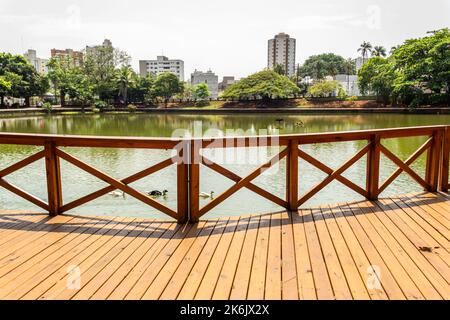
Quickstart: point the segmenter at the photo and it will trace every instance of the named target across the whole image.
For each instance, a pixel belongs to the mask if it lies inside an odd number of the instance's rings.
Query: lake
[[[374,114],[356,114],[352,115],[320,114],[315,115],[253,114],[202,115],[164,114],[85,114],[47,115],[10,118],[0,118],[0,131],[7,132],[118,136],[171,137],[175,131],[178,136],[181,129],[193,132],[197,135],[217,136],[226,131],[227,135],[285,134],[342,131],[367,129],[450,124],[450,115]],[[117,178],[123,178],[169,157],[171,151],[157,150],[89,148],[63,148],[70,154]],[[124,198],[106,195],[69,212],[84,215],[166,217],[150,207],[128,196]],[[245,189],[240,191],[212,210],[206,217],[216,217],[224,215],[237,215],[278,211],[280,207]],[[64,204],[107,185],[107,184],[61,160]],[[333,168],[337,168],[364,146],[365,141],[302,146],[303,150]],[[171,208],[176,209],[176,170],[174,165],[130,185],[141,191],[168,190],[167,196],[158,200]],[[45,162],[41,160],[8,176],[7,180],[46,201]],[[301,207],[363,199],[359,195],[337,182],[333,182]],[[271,169],[256,179],[254,183],[283,198],[285,190],[285,169],[283,160],[280,165]],[[37,151],[39,147],[9,145],[0,145],[0,167],[4,168]],[[208,193],[212,190],[217,195],[224,191],[234,183],[202,166],[201,173],[200,190]],[[427,138],[413,138],[390,139],[382,143],[404,160],[410,156]],[[299,193],[303,194],[323,179],[326,175],[301,160],[299,166]],[[5,190],[0,188],[0,205],[2,209],[43,210]],[[406,193],[422,189],[404,173],[380,196]],[[365,187],[365,157],[342,174],[360,186]],[[230,161],[223,165],[243,177],[259,165],[254,163],[236,163]],[[382,156],[380,173],[382,182],[397,168],[393,163]],[[426,159],[423,155],[411,166],[423,176]],[[267,159],[277,151],[271,149],[260,153]],[[221,154],[209,154],[212,159],[220,161]],[[205,204],[210,199],[202,199],[200,203]]]

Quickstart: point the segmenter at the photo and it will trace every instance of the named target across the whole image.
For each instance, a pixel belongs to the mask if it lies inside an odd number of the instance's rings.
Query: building
[[[219,91],[222,92],[226,90],[229,86],[233,84],[237,81],[234,76],[224,76],[222,82],[219,83],[218,86]]]
[[[363,58],[361,57],[359,57],[355,59],[356,72],[358,72],[361,68],[362,66],[365,62]]]
[[[113,49],[112,43],[109,39],[105,39],[101,45],[90,46],[86,46],[86,53],[87,55],[91,54],[95,55],[101,47],[102,48],[111,48]]]
[[[140,76],[144,77],[150,74],[152,74],[156,76],[164,72],[169,72],[173,73],[178,76],[180,81],[184,81],[184,62],[181,60],[171,60],[165,56],[157,56],[157,60],[140,60],[139,62]]]
[[[217,99],[218,95],[218,76],[214,74],[210,69],[206,72],[199,71],[195,70],[191,75],[191,85],[195,86],[196,85],[202,83],[208,84],[208,88],[211,93],[211,94],[210,98]]]
[[[273,70],[277,64],[283,65],[286,75],[292,77],[295,73],[296,40],[288,35],[289,34],[281,33],[273,37],[275,38],[268,41],[268,68]]]
[[[76,67],[77,66],[82,66],[83,64],[83,57],[84,59],[83,53],[79,51],[75,51],[72,49],[66,49],[62,50],[58,49],[51,49],[51,56],[52,58],[63,59],[70,59]]]
[[[30,49],[24,54],[25,59],[32,65],[38,73],[44,75],[48,73],[48,69],[47,65],[49,61],[50,60],[46,59],[38,58],[37,55],[36,50]]]
[[[358,85],[358,77],[357,75],[353,75],[339,74],[334,77],[334,80],[338,81],[348,96],[360,96],[361,94]]]

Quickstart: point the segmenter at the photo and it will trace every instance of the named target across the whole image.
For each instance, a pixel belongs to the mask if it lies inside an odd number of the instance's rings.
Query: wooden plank
[[[283,212],[281,216],[281,254],[282,270],[282,300],[298,300],[299,296],[296,265],[295,249],[293,231],[291,216],[288,212]],[[298,157],[296,157],[296,161],[298,161]]]
[[[433,136],[433,141],[428,154],[426,166],[425,170],[426,174],[426,181],[430,187],[427,191],[435,192],[438,190],[439,180],[439,175],[441,167],[441,160],[443,145],[443,133],[440,129],[433,132],[432,138]]]
[[[314,282],[313,273],[307,244],[306,233],[304,226],[303,215],[297,212],[292,214],[293,231],[295,250],[297,277],[297,284],[299,292],[299,299],[308,300],[313,300],[317,299],[316,291]]]
[[[270,215],[262,215],[260,219],[253,260],[251,268],[250,281],[249,280],[247,299],[252,300],[263,300],[264,298],[265,285],[266,275],[266,267],[268,256],[268,249],[270,222]]]
[[[229,250],[232,250],[231,245],[235,232],[242,232],[247,226],[244,219],[244,222],[238,217],[231,217],[229,221],[211,260],[195,295],[195,299],[202,300],[210,300],[212,297],[225,260]]]
[[[322,207],[319,213],[318,210],[318,218],[324,221],[331,239],[344,274],[353,299],[360,300],[369,300],[370,298],[365,282],[367,267],[363,270],[358,270],[357,261],[356,263],[335,221],[330,207]]]
[[[254,257],[254,252],[258,233],[260,218],[259,216],[252,216],[249,222],[242,249],[241,254],[234,277],[233,284],[231,289],[230,298],[232,300],[245,300],[247,297],[248,288],[250,283],[250,279],[251,269]]]
[[[189,205],[190,211],[189,216],[191,222],[198,222],[201,215],[199,211],[200,209],[200,201],[199,197],[200,191],[200,165],[201,161],[200,156],[200,144],[193,142],[191,142],[190,147],[190,151],[189,174]]]
[[[179,246],[181,246],[184,240],[195,237],[202,229],[205,222],[201,222],[192,226],[186,225],[179,229],[179,231],[167,244],[151,262],[147,266],[140,278],[138,282],[136,282],[124,299],[141,299],[147,291],[149,287],[169,260],[172,255],[176,252]]]
[[[10,174],[39,160],[45,156],[45,152],[42,150],[24,159],[13,164],[8,167],[1,170],[0,171],[0,177],[4,177]]]
[[[335,250],[329,233],[326,227],[320,208],[310,210],[313,218],[318,238],[328,274],[334,293],[335,298],[338,300],[352,300],[352,295],[338,257]]]
[[[176,296],[179,291],[179,287],[174,289],[174,286],[182,285],[193,266],[200,253],[218,221],[211,220],[213,221],[201,222],[199,224],[199,230],[195,237],[186,237],[180,245],[151,284],[149,286],[142,298],[148,300],[148,299],[153,300],[157,299],[168,300],[170,296]],[[166,288],[168,290],[166,296],[161,295]]]
[[[418,249],[418,247],[423,240],[419,238],[419,236],[409,229],[409,227],[402,222],[398,227],[390,217],[396,214],[396,212],[391,212],[391,208],[385,204],[385,200],[381,199],[377,204],[377,207],[382,210],[374,210],[375,215],[391,233],[417,266],[424,274],[434,287],[444,299],[449,299],[450,289],[449,285],[442,276],[435,268],[434,266],[437,262],[438,265],[444,263],[438,258],[429,253],[424,252],[423,255]],[[429,255],[429,259],[425,258]]]
[[[373,213],[380,208],[368,203],[364,202],[358,204],[365,216],[360,215],[359,217],[368,221],[377,231],[380,236],[391,250],[391,251],[396,258],[420,291],[424,298],[433,300],[442,299],[441,295],[437,292],[433,286],[422,272],[428,269],[422,270],[418,267],[414,261],[396,240],[399,235],[397,232],[391,233],[377,218]]]
[[[416,300],[425,298],[408,273],[397,258],[394,251],[389,246],[378,232],[378,230],[373,227],[367,219],[364,212],[355,204],[349,204],[349,207],[353,214],[356,220],[367,235],[370,240],[395,278],[397,282],[407,299]],[[381,277],[383,280],[383,273]]]
[[[345,217],[345,222],[350,227],[351,231],[357,239],[360,245],[363,249],[367,257],[371,264],[366,270],[367,276],[366,284],[370,285],[369,289],[381,290],[384,289],[389,298],[393,300],[404,300],[406,297],[393,274],[384,261],[376,247],[357,220],[350,207],[346,205],[339,205],[340,214],[334,216],[337,218]],[[378,270],[380,274],[377,273]]]
[[[134,266],[123,281],[109,294],[108,299],[117,300],[125,299],[134,286],[140,281],[143,276],[147,278],[146,272],[152,271],[151,266],[162,250],[167,249],[169,244],[173,241],[179,243],[178,239],[183,237],[183,233],[187,231],[187,228],[183,225],[170,223],[160,230],[161,235],[146,253],[142,257],[138,263]],[[170,254],[170,251],[166,251],[167,254]]]
[[[335,296],[329,276],[325,261],[323,255],[315,225],[311,210],[302,210],[302,215],[309,254],[311,265],[316,291],[317,298],[320,300],[334,300]]]
[[[235,231],[231,242],[230,249],[228,251],[220,272],[220,275],[216,283],[212,297],[213,300],[218,300],[229,299],[230,294],[232,287],[238,263],[240,258],[243,245],[247,229],[249,225],[250,217],[243,217],[239,222],[238,226]],[[205,295],[205,293],[199,291],[199,295]]]
[[[376,286],[371,283],[368,283],[369,277],[369,273],[373,271],[372,264],[369,259],[370,255],[368,256],[354,233],[340,208],[337,206],[329,206],[330,211],[327,212],[334,218],[334,222],[331,218],[326,220],[329,227],[330,233],[333,237],[338,237],[339,233],[341,234],[355,263],[359,273],[364,282],[364,286],[372,300],[387,300],[388,296],[383,286],[389,286],[389,280],[382,284],[380,279],[376,279],[380,284],[380,286]],[[334,224],[339,230],[335,230]],[[354,290],[358,292],[359,288]],[[357,287],[357,284],[352,287]],[[358,294],[354,293],[355,297]],[[395,290],[396,286],[392,289]],[[394,280],[390,278],[392,282]]]
[[[32,256],[25,257],[25,255],[20,256],[21,261],[17,261],[18,263],[5,274],[1,277],[0,286],[11,295],[14,294],[18,299],[41,281],[43,281],[57,270],[58,263],[62,257],[68,253],[76,252],[82,246],[82,242],[94,232],[103,229],[108,222],[99,220],[91,221],[85,220],[85,224],[80,224],[80,228],[76,228],[71,232],[67,232],[61,240],[56,241],[52,239],[52,234],[46,236],[48,242],[52,244],[44,250]],[[6,289],[6,284],[9,284],[10,290]],[[50,264],[53,268],[47,268]]]
[[[100,240],[95,242],[95,251],[88,251],[89,255],[81,255],[81,257],[77,257],[69,262],[70,264],[78,267],[81,272],[81,286],[79,289],[75,287],[73,288],[67,287],[67,269],[65,270],[65,274],[54,283],[53,286],[40,296],[39,299],[68,299],[74,296],[84,285],[84,284],[89,282],[93,273],[97,270],[95,266],[101,263],[101,259],[105,256],[107,260],[110,256],[109,253],[116,248],[120,248],[120,242],[128,237],[132,231],[136,228],[135,219],[125,219],[124,222],[120,223],[117,228],[118,230],[112,229],[110,234],[106,236],[101,236]],[[89,271],[90,267],[94,267],[94,270]]]
[[[269,242],[268,251],[267,266],[265,286],[265,300],[281,300],[282,296],[282,274],[281,270],[282,266],[281,259],[281,213],[276,213],[271,215],[271,222],[269,232]]]
[[[37,197],[14,185],[2,178],[0,178],[0,186],[30,202],[43,209],[47,211],[49,210],[49,205]]]
[[[224,233],[230,232],[229,228],[228,223],[230,219],[226,217],[219,219],[219,220],[208,240],[201,253],[199,257],[195,263],[186,280],[184,284],[180,289],[180,291],[176,297],[171,296],[167,298],[170,298],[182,300],[193,300],[202,280],[206,273],[207,268],[210,264],[211,260],[214,255],[222,237]],[[166,295],[165,291],[162,295]]]
[[[443,141],[442,160],[441,173],[440,190],[444,192],[448,192],[450,184],[449,181],[450,158],[450,128],[446,127],[444,136]]]

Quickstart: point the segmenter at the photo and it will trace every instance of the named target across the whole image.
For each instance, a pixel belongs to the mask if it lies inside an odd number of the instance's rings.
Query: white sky
[[[153,59],[162,53],[170,58],[184,59],[185,63],[185,78],[195,69],[204,70],[211,68],[220,78],[226,74],[241,77],[265,68],[267,56],[267,40],[280,32],[285,32],[297,39],[297,62],[303,62],[309,55],[327,52],[333,52],[348,57],[357,57],[357,49],[362,41],[369,41],[374,45],[382,45],[388,48],[408,38],[423,36],[426,31],[450,26],[450,0],[289,0],[166,0],[162,1],[146,0],[42,0],[36,1],[14,0],[0,0],[0,51],[23,53],[29,48],[36,49],[39,57],[49,57],[51,48],[66,48],[81,49],[88,45],[100,44],[104,38],[110,38],[114,46],[126,51],[133,59],[132,66],[137,69],[139,59]]]

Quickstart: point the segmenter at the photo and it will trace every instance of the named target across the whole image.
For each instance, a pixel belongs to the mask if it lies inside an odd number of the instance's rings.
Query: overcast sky
[[[152,59],[163,53],[170,58],[185,60],[185,78],[195,69],[205,70],[210,68],[220,76],[229,75],[241,77],[266,67],[267,53],[267,40],[280,32],[285,32],[297,39],[297,62],[303,62],[309,55],[332,52],[348,57],[357,57],[357,49],[362,41],[369,41],[374,45],[383,45],[388,49],[408,38],[423,36],[427,31],[450,26],[450,0],[342,0],[338,1],[326,0],[168,0],[161,1],[147,0],[43,0],[35,1],[13,0],[0,0],[0,51],[23,53],[29,48],[36,49],[39,57],[49,57],[51,48],[66,48],[81,49],[88,45],[100,44],[104,38],[111,39],[114,46],[126,51],[133,59],[132,66],[137,68],[139,59]]]

